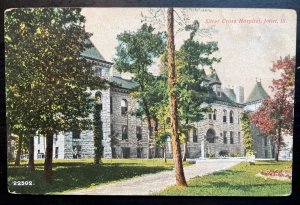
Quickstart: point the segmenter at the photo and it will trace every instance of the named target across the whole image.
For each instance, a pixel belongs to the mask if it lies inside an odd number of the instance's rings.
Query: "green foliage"
[[[5,41],[6,91],[8,127],[8,132],[16,132],[21,129],[26,131],[39,130],[41,134],[49,133],[55,133],[59,131],[68,130],[75,126],[84,127],[90,123],[86,118],[91,111],[89,94],[85,92],[87,88],[93,86],[100,89],[104,87],[104,81],[97,77],[93,77],[92,68],[94,63],[83,58],[79,55],[92,45],[88,39],[91,35],[85,32],[84,25],[84,18],[80,13],[81,10],[76,8],[31,8],[29,9],[14,9],[6,11],[5,16]]]
[[[101,158],[103,154],[103,148],[102,144],[103,134],[101,116],[101,112],[102,104],[96,102],[95,104],[94,113],[94,123],[93,121],[94,127],[94,150],[94,162],[95,164],[99,164],[101,162]]]
[[[250,119],[249,112],[244,112],[242,113],[241,114],[242,129],[243,135],[243,144],[245,151],[246,149],[246,156],[254,154],[253,137],[251,131]]]
[[[173,186],[162,191],[155,195],[181,196],[278,196],[289,195],[291,192],[291,182],[287,181],[283,181],[271,179],[265,179],[256,175],[260,173],[260,172],[272,170],[285,170],[286,168],[291,166],[291,162],[258,161],[255,165],[249,165],[248,163],[244,162],[233,167],[228,170],[217,172],[206,176],[200,177],[193,179],[188,182],[188,187],[185,188]]]

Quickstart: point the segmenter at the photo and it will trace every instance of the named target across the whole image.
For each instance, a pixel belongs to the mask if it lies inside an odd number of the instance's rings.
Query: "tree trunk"
[[[34,136],[30,136],[29,139],[29,161],[28,163],[30,172],[31,171],[35,171],[34,158]]]
[[[164,144],[163,150],[164,162],[166,163],[167,162],[166,153],[166,146]]]
[[[171,89],[170,98],[170,105],[171,127],[173,156],[175,169],[176,184],[182,186],[187,186],[186,180],[185,179],[181,155],[180,145],[178,133],[177,107],[176,92],[174,92],[176,76],[175,67],[175,58],[174,31],[174,12],[173,8],[168,8],[167,15],[167,21],[168,43],[168,86],[170,91]]]
[[[186,161],[187,149],[187,141],[186,141],[182,144],[184,145],[183,148],[184,148],[183,152],[183,156],[182,160],[183,162]]]
[[[53,150],[53,137],[54,133],[50,132],[46,134],[46,149],[45,158],[44,171],[45,177],[47,182],[50,183],[52,182],[52,168]]]
[[[148,127],[148,149],[147,158],[150,159],[150,148],[151,136],[151,132],[152,126],[150,113],[149,111],[147,102],[143,99],[144,109],[144,110],[146,114],[147,121]]]
[[[17,151],[15,165],[18,166],[20,165],[20,161],[22,148],[23,140],[23,134],[19,134],[18,151],[17,149]]]
[[[279,161],[279,157],[281,142],[281,121],[279,121],[278,130],[278,136],[277,134],[278,137],[276,145],[275,157],[275,161]]]

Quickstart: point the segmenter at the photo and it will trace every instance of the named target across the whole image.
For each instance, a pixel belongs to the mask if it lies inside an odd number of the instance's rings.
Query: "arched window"
[[[230,123],[233,123],[233,119],[234,115],[233,111],[230,111]]]
[[[227,120],[227,111],[225,110],[223,110],[223,122],[226,122]]]
[[[210,143],[215,143],[215,131],[214,130],[210,128],[210,130],[209,128],[206,134],[206,140]]]
[[[101,103],[102,93],[99,91],[98,90],[95,94],[95,99],[97,103]]]
[[[214,109],[213,114],[213,120],[216,120],[217,111],[218,110]]]
[[[127,100],[123,99],[121,101],[121,113],[122,115],[126,115],[128,110],[128,104]]]

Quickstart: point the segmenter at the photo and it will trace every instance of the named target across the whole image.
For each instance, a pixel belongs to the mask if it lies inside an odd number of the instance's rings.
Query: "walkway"
[[[64,192],[63,194],[68,195],[150,195],[154,193],[158,192],[168,187],[176,184],[175,179],[175,174],[174,170],[170,171],[166,171],[158,173],[153,174],[149,174],[142,176],[129,179],[118,182],[105,185],[101,185],[91,188],[81,190],[77,190],[68,192]],[[184,168],[186,180],[189,180],[196,177],[206,175],[218,171],[226,169],[243,161],[242,159],[215,159],[211,160],[198,160],[196,164]]]

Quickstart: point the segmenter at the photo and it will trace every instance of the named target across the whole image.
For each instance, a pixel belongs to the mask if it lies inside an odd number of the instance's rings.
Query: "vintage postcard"
[[[98,195],[209,196],[286,196],[291,194],[293,145],[296,33],[296,11],[287,9],[178,8],[20,8],[5,10],[5,58],[8,179],[8,191],[13,194]]]

